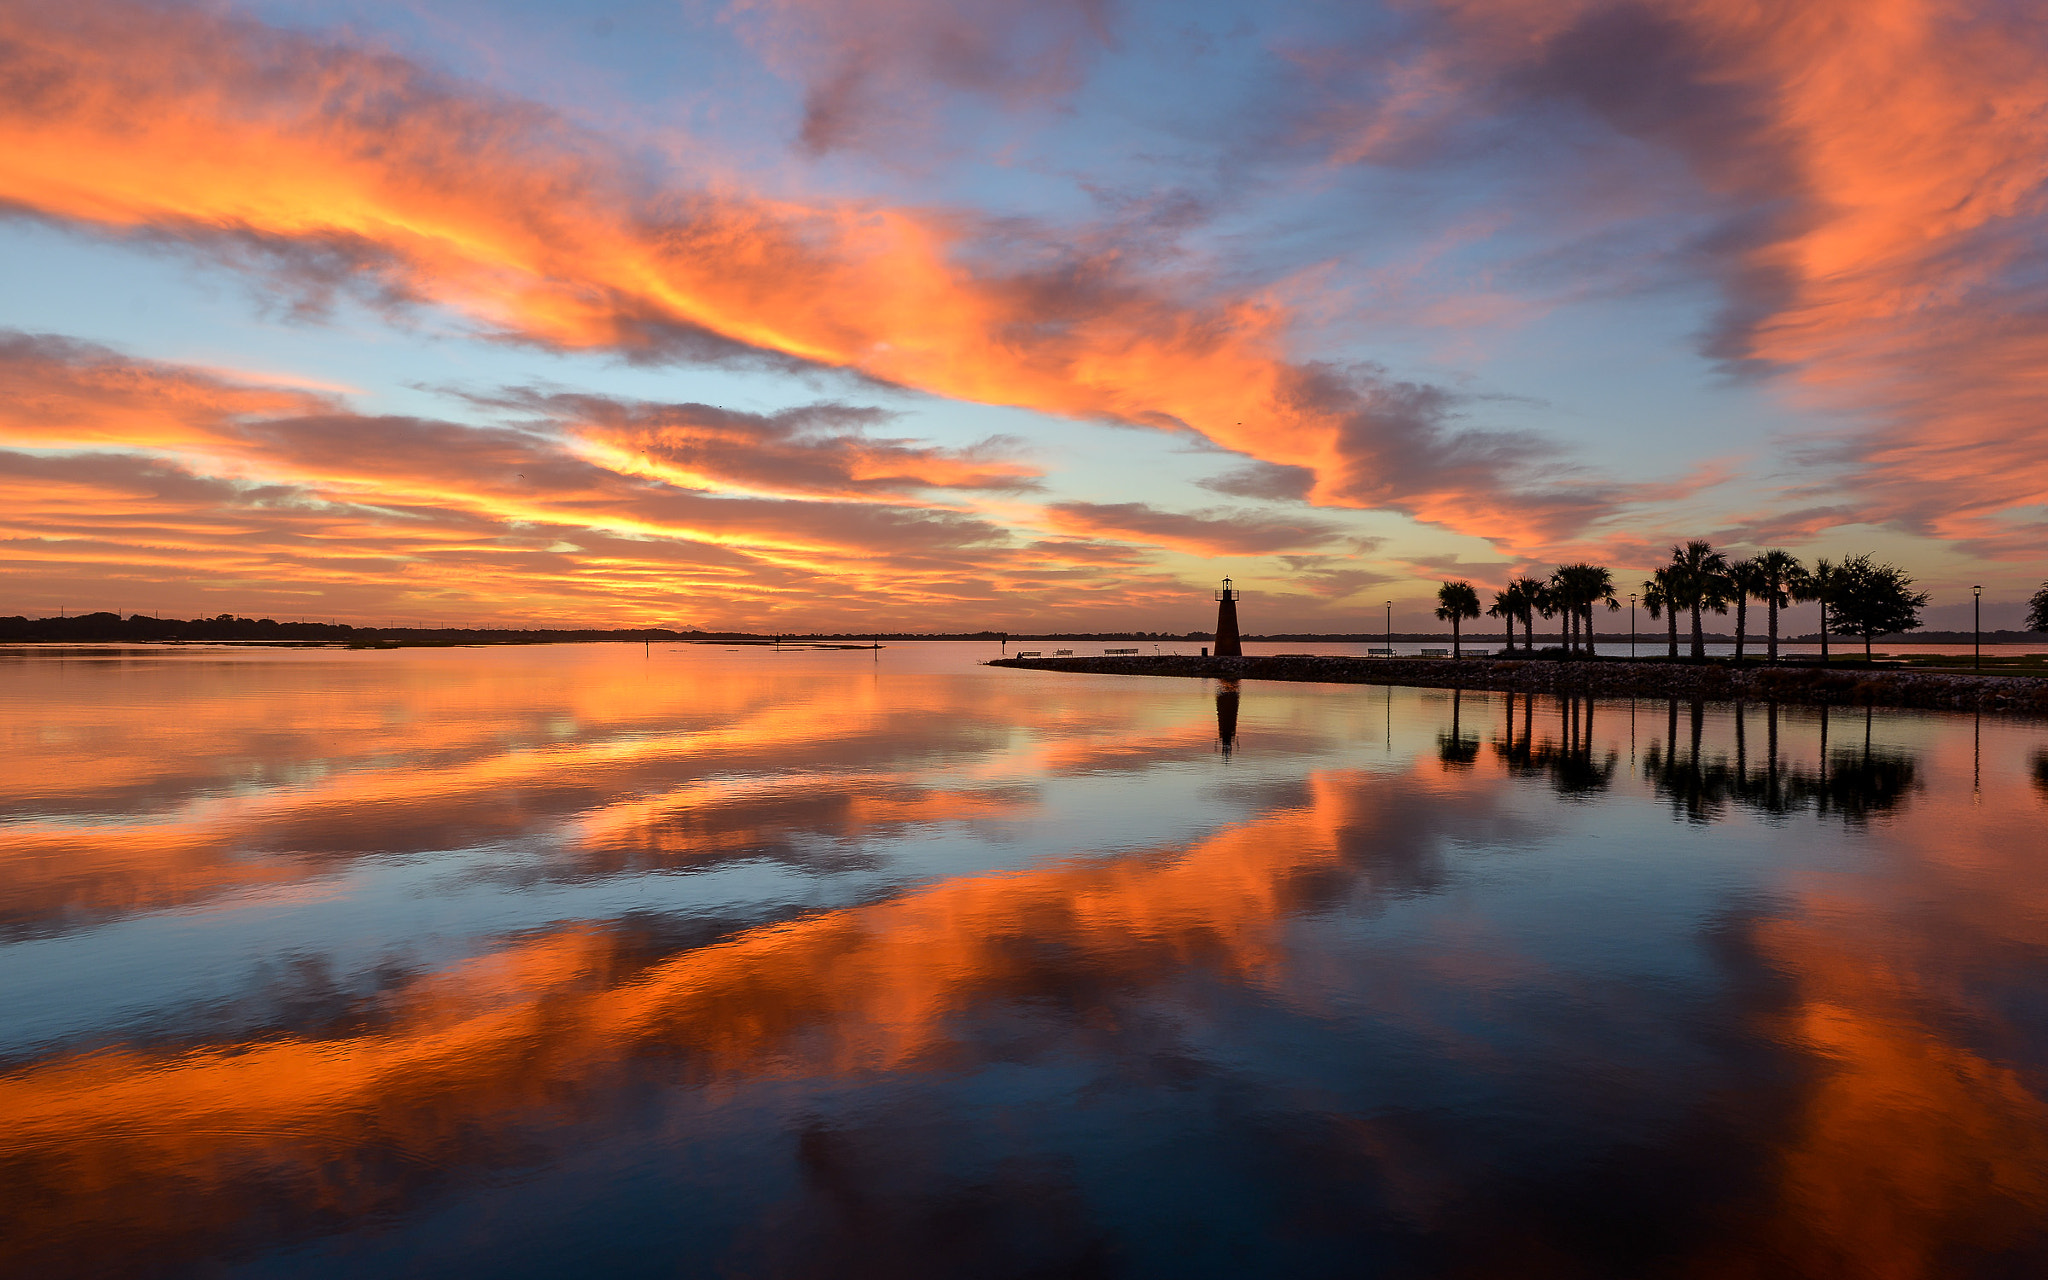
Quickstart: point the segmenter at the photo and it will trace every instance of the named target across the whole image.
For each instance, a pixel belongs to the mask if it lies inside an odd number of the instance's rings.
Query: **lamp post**
[[[1973,670],[1981,670],[1981,595],[1983,589],[1981,585],[1973,585]]]
[[[1631,593],[1629,597],[1630,603],[1631,625],[1630,657],[1633,661],[1636,656],[1636,611],[1637,593]]]
[[[1394,656],[1392,648],[1391,635],[1391,599],[1386,604],[1386,654],[1390,659]]]

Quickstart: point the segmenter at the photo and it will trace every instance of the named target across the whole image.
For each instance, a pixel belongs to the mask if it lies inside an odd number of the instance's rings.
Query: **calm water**
[[[607,646],[398,652],[0,650],[0,1272],[12,1275],[1356,1276],[2038,1276],[2048,1257],[2048,727],[1961,715],[1572,701],[1346,686],[1218,684],[980,669],[985,647],[924,645],[872,653]]]

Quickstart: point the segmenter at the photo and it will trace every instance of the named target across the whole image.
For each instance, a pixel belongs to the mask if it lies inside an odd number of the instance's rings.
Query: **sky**
[[[1625,593],[1680,539],[1897,561],[1933,594],[1929,626],[1969,626],[1970,586],[1983,584],[1985,626],[2013,626],[2048,571],[2048,25],[2029,4],[1978,0],[1421,0],[1269,4],[1079,0],[242,0],[238,3],[0,0],[0,615],[98,610],[407,624],[596,625],[846,631],[1206,628],[1223,575],[1244,589],[1247,632],[1423,626],[1443,578],[1490,587],[1582,558],[1612,566]]]

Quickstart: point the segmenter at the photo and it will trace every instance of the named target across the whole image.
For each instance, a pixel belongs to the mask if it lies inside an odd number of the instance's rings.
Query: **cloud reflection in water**
[[[260,890],[330,888],[354,913],[307,917],[297,962],[238,992],[263,1017],[161,1019],[147,1037],[80,1026],[68,1042],[13,1046],[0,1086],[6,1268],[59,1274],[264,1258],[322,1275],[445,1256],[488,1270],[585,1260],[583,1224],[608,1223],[600,1256],[618,1271],[909,1274],[1348,1272],[1625,1274],[1990,1274],[2043,1259],[2048,1190],[2047,1044],[2035,1029],[2048,905],[2030,856],[2033,727],[1893,713],[1819,713],[1396,691],[1192,683],[944,670],[850,674],[837,658],[689,655],[656,681],[620,655],[370,655],[367,662],[249,663],[226,678],[324,689],[260,715],[215,696],[190,707],[184,758],[97,779],[66,779],[62,746],[15,781],[4,905],[14,946],[74,945],[192,912],[266,956]],[[169,734],[152,707],[110,697],[80,721],[142,763]],[[465,945],[437,960],[402,911],[423,898]],[[338,935],[359,927],[412,958],[376,969]],[[95,667],[81,691],[162,677]],[[226,785],[257,758],[279,783]]]

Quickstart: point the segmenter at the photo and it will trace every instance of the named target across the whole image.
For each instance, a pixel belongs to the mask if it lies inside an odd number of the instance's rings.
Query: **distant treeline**
[[[211,618],[181,619],[99,612],[78,615],[32,619],[22,616],[0,617],[0,643],[55,642],[342,644],[360,646],[434,646],[618,642],[622,643],[805,640],[855,641],[979,640],[987,642],[1053,640],[1206,640],[1210,633],[1135,632],[1014,634],[991,630],[957,633],[909,632],[813,632],[757,633],[682,629],[386,627],[316,622],[284,622],[222,614]]]
[[[1025,643],[1055,641],[1206,641],[1213,637],[1209,631],[1175,633],[1136,631],[1080,633],[928,632],[749,633],[681,629],[374,627],[315,622],[283,622],[226,615],[190,620],[99,612],[72,616],[31,619],[22,616],[0,617],[0,643],[59,642],[343,644],[361,646],[432,646],[616,642],[621,643],[803,640],[908,642],[945,640]],[[1385,643],[1390,637],[1385,633],[1280,633],[1244,636],[1246,640],[1270,643]],[[2048,642],[2048,632],[2003,630],[1983,633],[1985,644]],[[1909,643],[1970,643],[1969,632],[1924,632],[1913,635]],[[1444,638],[1436,632],[1395,632],[1390,639],[1399,642],[1432,642]],[[1816,635],[1789,637],[1792,642],[1815,643]],[[1729,637],[1708,632],[1708,642],[1726,643]],[[1626,633],[1614,633],[1609,640],[1629,641]],[[1637,638],[1645,644],[1656,637],[1646,632]]]
[[[251,642],[255,643],[447,645],[676,640],[699,638],[704,634],[669,630],[355,627],[349,624],[252,619],[228,615],[189,620],[100,612],[57,618],[0,617],[0,642],[66,641],[71,642]]]

